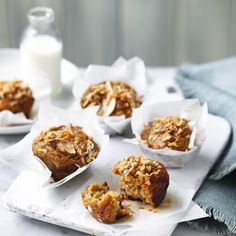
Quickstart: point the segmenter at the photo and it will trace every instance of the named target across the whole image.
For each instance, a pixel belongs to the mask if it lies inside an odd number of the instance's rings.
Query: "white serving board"
[[[37,193],[32,191],[32,197],[30,201],[26,202],[29,205],[22,206],[20,199],[29,199],[29,192],[24,190],[22,186],[22,181],[15,181],[7,192],[4,197],[4,204],[9,210],[26,216],[53,224],[62,226],[88,233],[95,235],[108,235],[110,233],[94,232],[93,225],[82,225],[76,218],[76,209],[73,211],[67,211],[67,204],[65,204],[65,198],[75,191],[77,186],[83,181],[90,178],[93,174],[90,167],[83,175],[76,178],[50,193],[52,199],[55,198],[55,202],[50,205],[50,212],[47,208],[43,209],[37,202],[33,196]],[[193,189],[197,191],[208,172],[224,148],[228,140],[230,133],[230,127],[227,121],[221,118],[209,114],[209,122],[206,137],[207,137],[202,149],[197,157],[190,163],[182,169],[169,169],[170,177],[177,182],[180,186]],[[112,158],[116,161],[128,155],[138,154],[139,152],[136,146],[122,142],[123,137],[115,137],[110,140],[109,146],[103,158]],[[164,225],[158,225],[157,221],[157,227],[148,230],[129,233],[129,235],[154,235],[170,235],[173,231],[177,224],[174,221],[172,224]],[[25,179],[25,183],[31,185],[33,190],[34,184],[35,183],[29,180],[29,175],[19,177]],[[60,211],[59,217],[52,217],[54,211]],[[101,166],[100,168],[111,169],[112,166]],[[43,192],[41,195],[42,199],[48,195],[47,191],[44,196]],[[57,203],[61,201],[61,205]]]

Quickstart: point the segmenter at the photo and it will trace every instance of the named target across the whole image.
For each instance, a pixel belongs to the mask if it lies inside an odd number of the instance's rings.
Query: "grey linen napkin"
[[[222,61],[210,63],[202,65],[187,65],[180,67],[176,75],[176,80],[180,87],[185,97],[190,98],[198,98],[203,102],[208,102],[208,107],[210,112],[225,118],[230,122],[232,131],[230,140],[224,152],[221,156],[219,160],[213,168],[208,178],[204,183],[196,195],[194,201],[202,207],[211,217],[207,219],[198,220],[190,222],[190,225],[201,230],[211,230],[221,234],[236,234],[236,142],[235,138],[236,130],[236,58],[231,58]],[[217,131],[217,126],[215,130],[215,135],[221,135]]]

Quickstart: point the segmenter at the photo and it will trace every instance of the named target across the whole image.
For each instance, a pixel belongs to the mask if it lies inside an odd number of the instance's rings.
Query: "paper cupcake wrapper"
[[[135,144],[139,147],[143,154],[153,159],[161,162],[167,167],[182,167],[192,160],[198,153],[205,139],[205,133],[207,122],[208,113],[207,108],[207,104],[200,105],[199,99],[188,99],[182,101],[158,103],[150,105],[144,105],[139,108],[134,110],[131,122],[133,132],[135,136],[135,140],[128,140],[128,142]],[[190,121],[189,124],[192,130],[189,145],[189,151],[182,152],[169,149],[164,149],[156,150],[152,149],[145,145],[141,139],[140,135],[145,125],[146,125],[154,119],[158,117],[163,117],[166,116],[175,116],[185,118]]]
[[[41,176],[41,183],[42,187],[48,188],[52,188],[57,187],[65,183],[80,174],[84,171],[98,159],[102,158],[103,153],[109,140],[109,136],[104,134],[104,131],[100,127],[96,117],[93,109],[81,110],[76,112],[65,110],[48,105],[42,105],[39,110],[38,121],[33,125],[31,130],[29,134],[23,139],[18,143],[0,152],[2,157],[6,163],[8,163],[20,172],[24,170],[29,170],[34,172]],[[81,168],[79,168],[74,172],[61,180],[56,182],[52,180],[51,176],[51,172],[48,168],[39,158],[35,157],[32,151],[32,143],[34,139],[38,136],[41,131],[55,126],[63,125],[64,124],[72,124],[80,126],[86,134],[93,138],[94,141],[99,145],[100,151],[96,159],[91,162],[87,165]]]
[[[136,91],[139,96],[143,96],[145,94],[146,86],[146,80],[145,67],[144,63],[141,59],[137,58],[133,58],[128,61],[122,58],[120,58],[111,66],[90,65],[87,69],[82,80],[77,80],[73,87],[73,94],[77,101],[77,109],[81,109],[80,102],[83,95],[86,89],[93,84],[96,84],[105,81],[119,81],[124,82],[130,85]],[[130,126],[131,120],[130,118],[125,118],[125,116],[114,116],[102,117],[98,117],[101,127],[105,130],[106,134],[112,135],[117,134],[122,134]]]

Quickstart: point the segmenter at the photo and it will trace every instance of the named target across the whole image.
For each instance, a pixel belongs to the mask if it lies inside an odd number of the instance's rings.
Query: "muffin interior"
[[[112,223],[116,221],[118,219],[126,216],[130,216],[132,213],[129,207],[127,206],[123,206],[121,202],[125,199],[124,195],[114,191],[110,190],[108,185],[105,181],[103,184],[95,184],[97,183],[90,184],[82,194],[82,200],[85,206],[89,211],[91,215],[99,221],[105,223]]]

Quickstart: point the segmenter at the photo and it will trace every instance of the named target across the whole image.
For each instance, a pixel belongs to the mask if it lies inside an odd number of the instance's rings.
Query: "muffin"
[[[0,81],[0,111],[7,110],[8,110],[14,113],[18,113],[23,112],[28,119],[30,116],[32,107],[34,102],[34,98],[33,98],[31,89],[21,81],[17,80],[13,80],[15,81]]]
[[[161,163],[139,156],[131,156],[120,161],[114,166],[113,171],[114,174],[120,175],[120,186],[121,190],[125,192],[130,199],[136,200],[140,200],[154,207],[158,207],[163,200],[164,200],[169,183],[169,176],[167,171],[165,167]]]
[[[105,81],[100,83],[90,86],[85,92],[82,97],[81,102],[81,107],[84,108],[91,106],[99,106],[98,115],[101,116],[116,116],[125,115],[126,118],[131,117],[133,109],[139,107],[141,104],[141,100],[142,98],[138,96],[135,90],[129,85],[125,83],[118,81]]]
[[[82,194],[82,200],[84,205],[88,210],[93,217],[100,222],[108,224],[113,223],[118,219],[126,216],[130,216],[132,215],[132,211],[131,210],[128,206],[123,206],[121,201],[125,200],[125,195],[122,194],[114,191],[110,190],[108,185],[105,181],[103,184],[95,184],[97,183],[90,184]]]
[[[60,180],[74,172],[78,169],[88,164],[96,158],[99,152],[99,147],[93,140],[93,138],[84,133],[82,129],[78,126],[67,124],[69,125],[64,125],[50,128],[46,130],[41,132],[33,141],[32,148],[34,155],[41,159],[47,167],[51,170],[52,174],[52,178],[56,181]]]
[[[180,151],[187,151],[190,149],[188,148],[190,139],[192,132],[191,128],[189,126],[189,121],[185,119],[179,117],[169,116],[170,117],[157,118],[152,121],[149,125],[145,126],[141,134],[141,138],[144,143],[145,144],[149,147],[153,149],[170,149]]]

